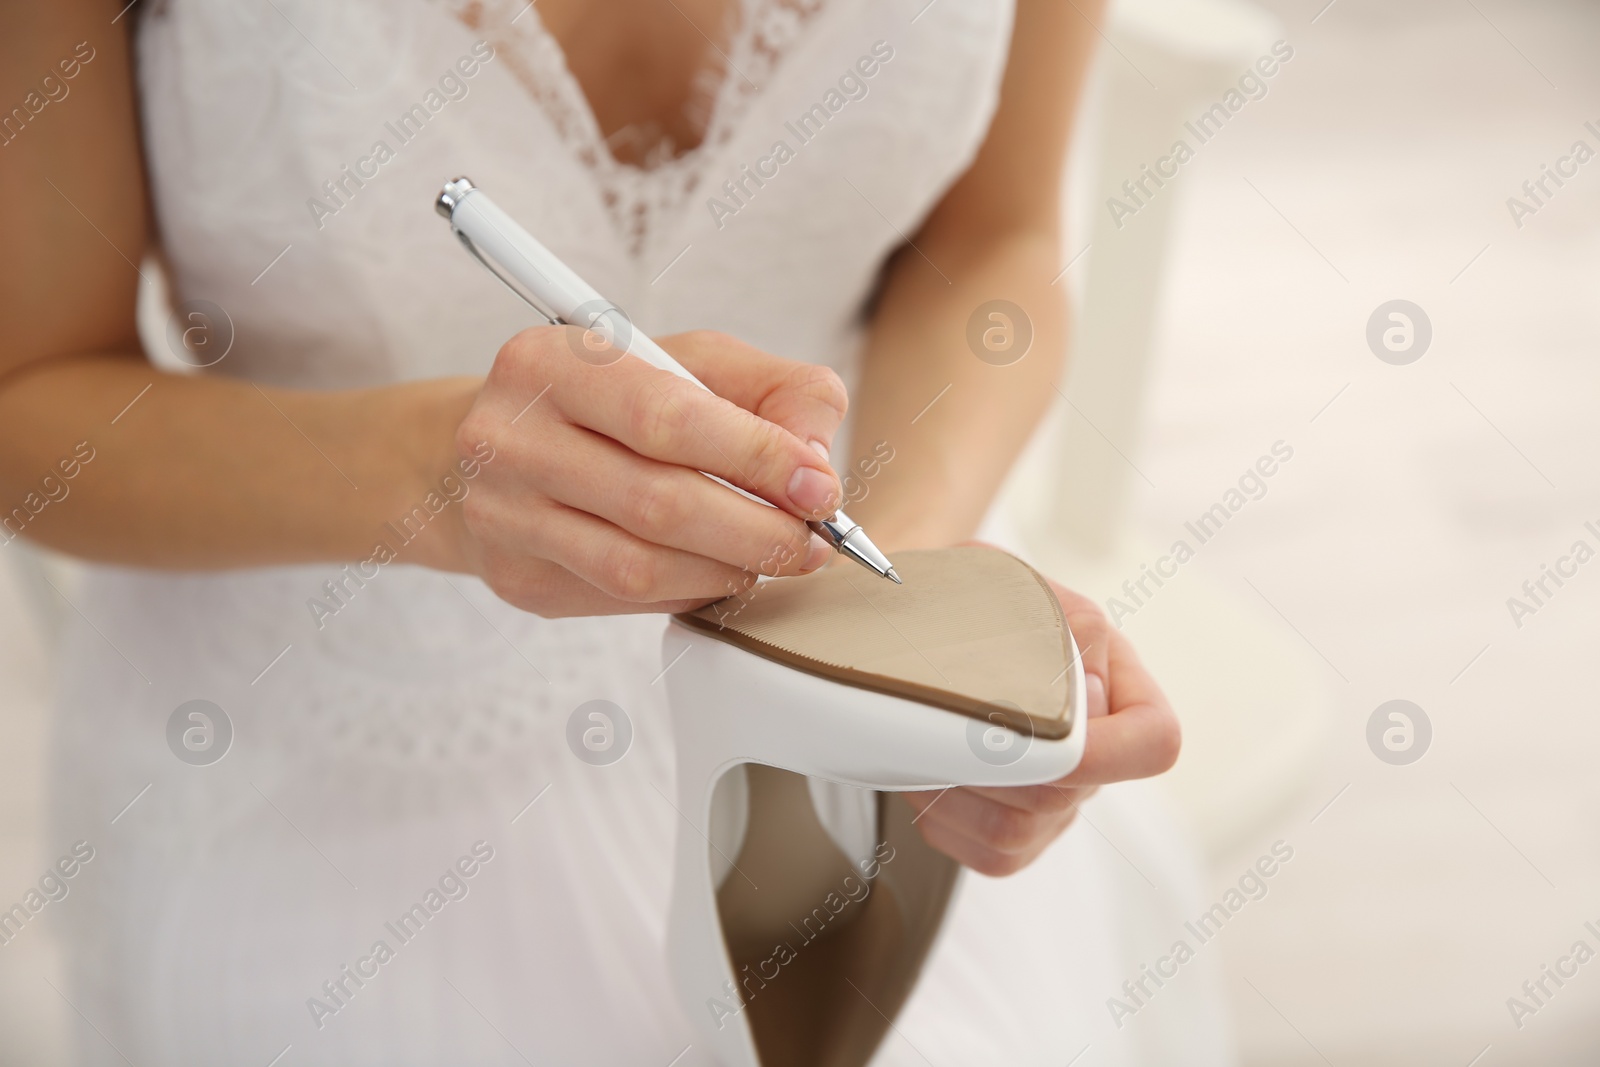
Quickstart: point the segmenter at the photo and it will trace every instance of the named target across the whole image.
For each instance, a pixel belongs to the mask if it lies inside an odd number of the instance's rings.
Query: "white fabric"
[[[364,1064],[700,1064],[666,978],[662,947],[674,834],[690,831],[673,808],[672,739],[660,684],[659,618],[540,620],[498,602],[481,583],[397,564],[385,567],[319,627],[306,604],[340,568],[310,565],[190,576],[96,567],[78,599],[55,722],[53,825],[61,842],[88,839],[98,851],[52,919],[69,952],[63,991],[83,1017],[77,1063],[267,1064]],[[535,318],[462,253],[430,205],[444,179],[467,173],[650,332],[715,327],[782,354],[852,369],[859,309],[881,262],[969,163],[994,107],[1012,16],[1005,0],[752,4],[728,57],[754,84],[723,83],[702,150],[645,173],[598,158],[592,119],[532,10],[518,2],[460,6],[487,28],[474,32],[451,6],[420,0],[167,0],[143,15],[140,80],[151,189],[178,300],[206,298],[228,310],[238,338],[214,372],[283,385],[331,389],[486,370],[500,344]],[[1054,1063],[1092,1041],[1095,1064],[1146,1062],[1126,1034],[1160,1030],[1149,1014],[1115,1032],[1103,1001],[1133,969],[1126,930],[1175,931],[1190,898],[1168,845],[1150,845],[1159,891],[1124,895],[1123,859],[1081,826],[1032,870],[1003,882],[972,880],[899,1030],[937,1064]],[[880,39],[894,58],[719,229],[704,199],[759,158]],[[166,720],[182,701],[215,700],[234,724],[233,750],[213,766],[186,766],[167,749]],[[614,701],[632,723],[631,751],[609,767],[581,762],[567,744],[568,716],[594,698]],[[497,53],[403,145],[386,129],[484,38]],[[482,841],[494,852],[403,946],[387,929]],[[317,220],[307,202],[384,139],[395,152],[336,212]],[[382,938],[395,954],[318,1025],[308,1004]],[[1162,996],[1184,1020],[1217,1015],[1214,991],[1197,963]],[[1223,1062],[1214,1030],[1183,1028],[1189,1065]],[[1028,936],[990,938],[998,917]],[[1020,1021],[1007,1013],[1024,1002],[1044,1007]],[[882,1063],[913,1062],[890,1046]]]

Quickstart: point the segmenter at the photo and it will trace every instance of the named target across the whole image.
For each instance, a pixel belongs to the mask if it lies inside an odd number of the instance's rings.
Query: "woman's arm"
[[[873,445],[886,441],[895,457],[866,482],[866,496],[849,510],[891,554],[896,547],[945,546],[971,538],[1015,458],[1054,395],[1067,343],[1066,294],[1052,283],[1062,269],[1059,208],[1067,143],[1094,40],[1102,3],[1018,0],[1012,48],[997,115],[973,165],[891,265],[879,311],[872,324],[862,381],[855,398],[859,421],[853,449],[870,471]],[[1162,773],[1176,761],[1181,733],[1171,707],[1128,643],[1092,601],[1059,586],[1054,587],[1082,654],[1089,719],[1085,756],[1077,771],[1056,783],[1021,788],[959,788],[906,795],[918,812],[918,827],[930,844],[983,874],[1006,875],[1026,867],[1072,822],[1079,804],[1101,784]],[[1032,325],[1032,343],[1024,358],[1004,365],[1005,353],[986,363],[969,347],[968,322],[979,306],[998,298],[1021,307]]]
[[[848,509],[883,548],[947,545],[971,538],[1011,464],[1051,401],[1067,345],[1067,309],[1063,286],[1051,284],[1062,268],[1059,207],[1068,140],[1096,33],[1085,17],[1099,19],[1100,2],[1066,4],[1056,0],[1018,0],[1011,52],[996,114],[980,153],[911,241],[892,261],[869,336],[861,381],[851,400],[856,414],[854,479],[878,442],[887,442],[895,457],[864,484],[866,496]],[[981,305],[1000,298],[1021,307],[1031,322],[1033,339],[1025,358],[1001,367],[978,359],[967,343],[968,321]]]
[[[0,541],[25,536],[83,557],[173,567],[212,567],[365,556],[384,518],[404,513],[454,461],[453,432],[472,400],[471,384],[320,395],[262,388],[224,379],[161,374],[142,357],[135,327],[135,300],[150,234],[127,39],[131,16],[112,26],[116,5],[81,2],[8,5],[0,21],[0,100],[21,103],[49,75],[68,92],[7,132],[0,156],[0,521]],[[91,459],[68,481],[59,465],[83,442]],[[93,56],[67,81],[57,64],[75,53]],[[416,542],[420,562],[441,558],[439,537]],[[395,434],[385,426],[434,426],[433,433]],[[33,507],[65,488],[66,496],[34,512]]]
[[[803,574],[829,557],[800,519],[830,514],[840,493],[837,478],[810,442],[830,443],[844,409],[843,388],[831,371],[773,358],[719,335],[693,334],[663,342],[725,400],[629,357],[602,369],[576,358],[562,329],[531,329],[506,342],[486,379],[454,379],[344,392],[281,391],[216,377],[161,374],[142,357],[134,325],[138,267],[151,241],[127,35],[130,18],[111,24],[120,4],[91,0],[57,0],[0,8],[0,101],[21,101],[80,47],[94,54],[71,81],[69,95],[6,128],[0,146],[0,547],[18,535],[91,559],[185,569],[368,558],[385,523],[412,512],[460,465],[493,450],[465,496],[406,549],[405,561],[476,573],[516,606],[549,615],[680,609],[724,596],[757,572]],[[714,485],[695,471],[711,471],[780,505],[766,509]]]

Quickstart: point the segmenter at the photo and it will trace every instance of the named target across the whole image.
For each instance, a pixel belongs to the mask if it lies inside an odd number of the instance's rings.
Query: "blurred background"
[[[1600,160],[1526,193],[1580,141],[1600,152],[1600,8],[1590,3],[1493,0],[1124,0],[1110,13],[1070,185],[1069,262],[1061,280],[1078,298],[1078,343],[1059,404],[1005,491],[1003,508],[1040,564],[1107,605],[1171,691],[1186,725],[1185,756],[1160,787],[1192,829],[1217,899],[1278,840],[1295,856],[1216,938],[1245,1065],[1590,1065],[1600,1062],[1600,962],[1582,967],[1539,1006],[1522,989],[1600,925],[1600,741],[1596,691],[1600,563],[1582,566],[1535,604],[1522,589],[1582,540],[1600,551],[1600,429],[1592,411],[1600,392]],[[0,575],[0,886],[27,886],[52,859],[39,839],[52,618],[65,609],[14,545]],[[71,1010],[36,978],[55,975],[49,915],[0,957],[0,1060],[52,1063]],[[1214,129],[1186,130],[1282,40],[1293,52]],[[1162,186],[1127,191],[1181,136],[1195,151]],[[1230,496],[1262,456],[1275,456],[1274,473]],[[1198,533],[1190,527],[1219,502],[1228,515]],[[1194,556],[1163,564],[1181,539]],[[1514,1019],[1508,997],[1538,1008]],[[1509,597],[1537,610],[1513,617]]]

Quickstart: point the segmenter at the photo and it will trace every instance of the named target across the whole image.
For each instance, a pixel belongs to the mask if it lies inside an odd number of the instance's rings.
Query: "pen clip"
[[[561,325],[565,322],[554,311],[543,304],[535,295],[516,284],[515,280],[497,268],[491,260],[483,254],[467,234],[452,224],[452,231],[471,255],[513,293],[528,304],[552,325]]]

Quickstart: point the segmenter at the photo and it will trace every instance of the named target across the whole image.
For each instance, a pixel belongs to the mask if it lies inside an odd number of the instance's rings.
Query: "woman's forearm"
[[[972,536],[1009,469],[1052,399],[1066,347],[1067,311],[1065,295],[1051,280],[1059,270],[1059,243],[1052,218],[1042,225],[996,237],[916,240],[923,254],[906,248],[894,265],[871,328],[861,380],[851,400],[855,416],[851,489],[866,495],[848,507],[852,518],[863,523],[883,548],[953,544]],[[969,322],[980,307],[1000,299],[1022,308],[1033,336],[1024,357],[1006,364],[1017,352],[988,351],[990,362],[979,358],[969,343]],[[1006,322],[983,317],[979,329],[1006,330]],[[885,441],[894,458],[885,464],[872,448]],[[1011,322],[1013,342],[1022,333],[1022,322]],[[1003,345],[1002,332],[991,339]]]
[[[0,546],[20,536],[80,557],[142,566],[196,569],[362,558],[370,554],[386,522],[398,522],[435,493],[447,500],[440,481],[452,473],[460,483],[454,435],[476,392],[478,379],[456,379],[341,392],[286,391],[214,376],[184,376],[161,372],[134,354],[47,360],[0,380]],[[453,514],[445,527],[406,545],[405,561],[459,569]],[[438,516],[462,510],[451,503]]]
[[[849,510],[884,547],[950,544],[972,536],[1015,458],[1051,401],[1067,343],[1067,306],[1062,286],[1051,284],[1061,271],[1060,208],[1067,150],[1085,75],[1097,38],[1101,0],[1066,5],[1039,0],[1017,3],[1009,57],[996,112],[981,150],[893,262],[872,328],[861,382],[854,395],[856,456],[867,456],[879,440],[894,448],[894,458],[867,484],[868,495]],[[979,359],[984,329],[1003,334],[1008,323],[984,314],[976,325],[979,344],[969,344],[969,322],[991,300],[1020,306],[1033,335],[1026,354],[1013,363],[1000,351]]]

